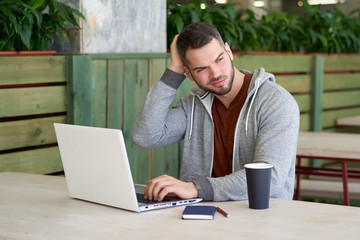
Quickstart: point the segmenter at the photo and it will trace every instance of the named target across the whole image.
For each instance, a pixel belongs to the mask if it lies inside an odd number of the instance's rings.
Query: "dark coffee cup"
[[[267,209],[269,206],[270,191],[271,175],[272,170],[273,166],[271,164],[263,163],[250,163],[245,165],[246,173],[247,184],[248,194],[249,207],[252,209]]]

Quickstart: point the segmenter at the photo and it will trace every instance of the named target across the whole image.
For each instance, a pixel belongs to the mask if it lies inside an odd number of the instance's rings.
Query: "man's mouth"
[[[226,77],[223,77],[218,80],[212,81],[211,80],[210,85],[211,85],[215,87],[218,87],[224,84],[226,80]]]

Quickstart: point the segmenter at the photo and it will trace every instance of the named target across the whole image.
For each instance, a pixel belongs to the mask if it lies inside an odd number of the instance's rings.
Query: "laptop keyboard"
[[[138,193],[136,193],[138,201],[138,202],[147,204],[160,203],[158,202],[160,201],[146,199],[144,198],[144,194]],[[161,201],[160,202],[163,202],[170,201],[170,199],[165,199],[165,198]]]

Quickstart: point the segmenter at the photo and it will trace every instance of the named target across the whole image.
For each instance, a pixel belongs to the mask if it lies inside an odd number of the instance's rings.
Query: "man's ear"
[[[194,81],[192,77],[192,75],[188,68],[189,67],[184,67],[185,69],[186,76],[192,81]]]
[[[230,46],[229,47],[228,43],[225,43],[225,49],[228,54],[229,54],[231,61],[233,61],[233,56]]]

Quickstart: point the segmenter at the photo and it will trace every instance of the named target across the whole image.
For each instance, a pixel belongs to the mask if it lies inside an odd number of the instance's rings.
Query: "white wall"
[[[81,30],[73,28],[71,24],[68,24],[72,40],[70,44],[67,40],[63,49],[60,43],[57,39],[51,48],[59,53],[85,54],[106,53],[150,53],[154,52],[159,53],[166,52],[167,48],[166,39],[166,0],[59,0],[62,2],[82,12],[87,21],[80,20]]]
[[[81,0],[82,13],[86,17],[87,21],[83,23],[83,29],[81,32],[81,53],[139,53],[166,52],[166,0]]]

